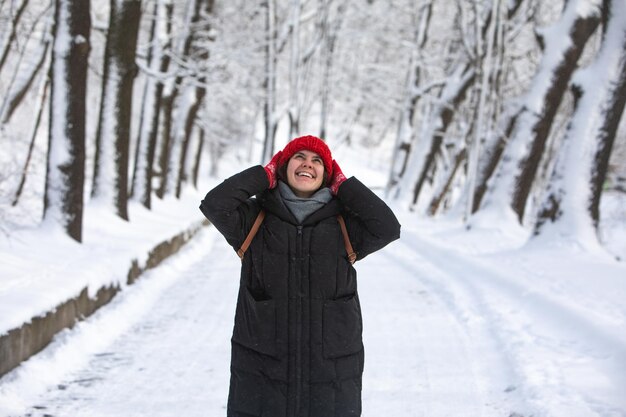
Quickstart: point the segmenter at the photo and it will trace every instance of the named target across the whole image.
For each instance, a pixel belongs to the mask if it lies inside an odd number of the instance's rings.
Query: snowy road
[[[238,281],[239,260],[214,229],[209,228],[177,256],[151,272],[74,330],[65,332],[45,351],[0,382],[0,416],[66,417],[109,416],[224,416],[227,395],[230,340]],[[471,284],[476,268],[429,244],[407,231],[402,240],[358,263],[359,287],[365,326],[364,337],[366,356],[363,393],[363,416],[488,417],[530,416],[532,412],[522,398],[527,395],[515,374],[523,360],[511,355],[512,349],[490,321],[499,317],[492,311],[488,311],[481,291]]]

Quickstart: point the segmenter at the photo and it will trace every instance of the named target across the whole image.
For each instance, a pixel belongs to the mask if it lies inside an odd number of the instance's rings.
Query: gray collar
[[[304,198],[296,196],[288,185],[282,181],[278,181],[278,188],[280,196],[287,207],[297,220],[300,223],[310,215],[332,200],[332,195],[329,188],[325,187],[320,189],[309,198]]]

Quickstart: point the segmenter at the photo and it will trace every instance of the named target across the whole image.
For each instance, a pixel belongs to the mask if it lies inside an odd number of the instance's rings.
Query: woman
[[[361,314],[357,291],[356,272],[348,258],[347,247],[338,216],[345,220],[348,238],[359,260],[399,237],[400,225],[387,205],[354,177],[346,179],[325,143],[314,135],[295,138],[265,166],[252,167],[226,180],[208,193],[200,206],[201,210],[236,250],[241,247],[259,213],[263,211],[266,215],[242,260],[241,276],[232,341],[231,376],[227,416],[232,417],[330,417],[359,416],[361,412],[361,379],[364,359]]]

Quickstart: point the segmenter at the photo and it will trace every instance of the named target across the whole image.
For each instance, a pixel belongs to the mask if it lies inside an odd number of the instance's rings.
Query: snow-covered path
[[[228,387],[229,340],[232,326],[238,279],[238,259],[212,227],[207,229],[177,256],[155,269],[74,330],[65,332],[41,358],[37,357],[39,372],[48,368],[64,377],[60,380],[47,382],[52,386],[43,393],[32,399],[24,416],[86,417],[91,416],[212,416],[225,415],[225,403]],[[57,369],[75,344],[82,345],[77,353],[81,358],[68,358],[72,370]],[[102,331],[107,334],[99,348],[91,349],[89,334]],[[35,378],[35,374],[18,376],[16,391]],[[113,330],[121,326],[126,328],[120,332]],[[8,387],[0,385],[0,394]]]
[[[444,288],[431,284],[438,279],[444,286],[446,279],[438,269],[401,240],[380,253],[362,261],[358,267],[360,291],[365,327],[366,365],[364,379],[364,416],[503,416],[507,417],[515,412],[516,394],[506,376],[509,365],[500,357],[492,338],[479,326],[472,329],[455,315]]]
[[[562,342],[575,330],[559,327],[562,314],[573,314],[571,306],[560,306],[558,299],[546,299],[540,288],[529,299],[535,304],[529,311],[518,298],[520,289],[477,261],[433,244],[407,227],[401,240],[356,264],[363,315],[366,356],[363,393],[363,416],[494,417],[560,416],[560,410],[571,416],[621,416],[619,407],[611,410],[595,397],[581,398],[576,387],[566,386],[559,367],[566,368],[575,357]],[[230,342],[240,262],[215,229],[209,227],[180,254],[154,270],[89,319],[59,336],[49,348],[0,381],[0,417],[151,416],[224,416],[227,393]],[[582,360],[576,364],[581,371],[598,370],[597,362]],[[601,363],[623,368],[623,352]],[[621,346],[622,339],[601,338],[599,346]],[[613,396],[619,390],[594,387]],[[584,329],[597,339],[601,330]],[[620,399],[608,398],[607,404],[620,404]],[[584,320],[573,317],[572,323],[584,325]],[[550,317],[537,317],[545,312],[554,312]],[[607,371],[605,376],[618,375]]]
[[[75,330],[64,333],[51,349],[23,368],[35,368],[44,373],[48,366],[63,377],[57,381],[48,381],[50,388],[31,399],[25,416],[56,417],[89,416],[224,416],[228,382],[229,344],[237,288],[239,260],[215,230],[209,230],[185,253],[156,270]],[[443,290],[431,285],[434,267],[401,241],[357,264],[365,327],[366,367],[364,378],[363,416],[510,416],[515,393],[503,380],[502,375],[507,366],[496,353],[490,337],[472,339],[475,335],[455,315]],[[112,343],[82,350],[80,346],[89,345],[89,333],[117,326],[124,322],[127,329],[109,337]],[[69,370],[60,369],[66,350],[78,350],[76,355],[84,355],[83,363]],[[15,377],[16,391],[32,377],[26,373]],[[2,388],[5,393],[11,384],[9,380]],[[138,301],[144,304],[140,309],[134,305]]]

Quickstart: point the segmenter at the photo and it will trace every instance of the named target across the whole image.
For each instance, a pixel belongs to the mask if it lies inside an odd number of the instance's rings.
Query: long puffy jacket
[[[345,220],[351,242],[359,260],[399,237],[400,225],[388,206],[353,176],[340,186],[339,195],[299,224],[281,200],[277,190],[267,190],[269,182],[262,166],[255,166],[229,178],[208,193],[200,206],[204,214],[236,250],[241,246],[261,208],[266,211],[266,217],[243,259],[232,341],[231,376],[228,409],[228,417],[332,417],[359,416],[361,412],[361,381],[364,359],[361,310],[357,293],[356,271],[349,262],[337,216],[340,212]]]

